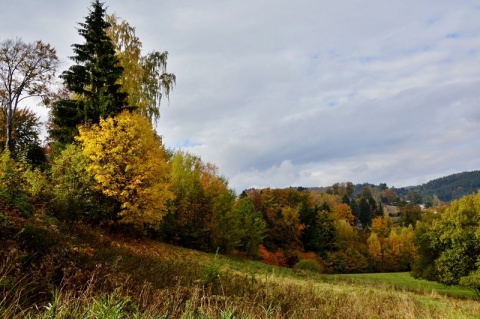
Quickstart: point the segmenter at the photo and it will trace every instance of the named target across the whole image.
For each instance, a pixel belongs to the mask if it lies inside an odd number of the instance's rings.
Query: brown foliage
[[[260,245],[258,251],[259,256],[261,257],[263,262],[267,264],[272,265],[278,266],[287,267],[287,262],[286,258],[284,254],[281,250],[277,250],[276,252],[271,252],[266,249],[263,245]]]

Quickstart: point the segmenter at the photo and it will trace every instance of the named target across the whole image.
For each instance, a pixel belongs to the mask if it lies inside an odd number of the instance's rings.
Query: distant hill
[[[404,187],[401,188],[391,187],[396,193],[400,199],[407,200],[411,200],[411,193],[417,193],[417,203],[431,204],[435,194],[442,202],[450,202],[466,195],[477,193],[480,189],[480,171],[466,172],[458,173],[435,179],[421,185]],[[381,183],[377,185],[369,183],[354,184],[353,196],[355,197],[359,195],[364,187],[371,187],[382,191],[388,187],[386,183]],[[299,186],[295,187],[289,187],[300,191],[321,192],[327,192],[331,190],[331,187],[306,187]],[[244,190],[244,195],[255,189]],[[345,186],[346,183],[339,183],[340,185]]]
[[[466,172],[458,173],[432,180],[419,186],[415,186],[395,189],[395,190],[399,196],[404,196],[411,192],[417,192],[424,198],[433,197],[433,195],[437,195],[439,199],[445,202],[449,202],[469,194],[476,193],[480,188],[480,171],[472,171],[470,172]]]

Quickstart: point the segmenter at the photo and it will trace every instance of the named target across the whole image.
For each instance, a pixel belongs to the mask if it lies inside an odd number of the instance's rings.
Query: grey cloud
[[[176,73],[178,81],[169,105],[163,104],[158,129],[168,147],[181,147],[217,165],[237,191],[250,187],[323,186],[342,181],[386,183],[390,185],[403,186],[461,171],[480,168],[479,145],[480,25],[476,1],[383,1],[342,0],[336,1],[264,1],[248,2],[235,0],[183,1],[166,0],[161,2],[125,0],[121,2],[106,1],[110,12],[115,12],[136,28],[145,50],[169,50],[169,71]],[[67,64],[71,44],[79,41],[75,28],[87,13],[88,4],[77,1],[48,1],[20,0],[18,6],[9,2],[2,8],[5,18],[0,23],[0,39],[20,36],[29,41],[42,38],[54,45]],[[19,24],[18,16],[29,17]]]

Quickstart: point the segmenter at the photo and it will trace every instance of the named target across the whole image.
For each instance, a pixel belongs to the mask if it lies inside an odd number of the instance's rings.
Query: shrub
[[[6,149],[2,154],[0,158],[0,198],[5,204],[11,208],[16,208],[25,216],[29,216],[32,209],[29,196],[26,191],[26,182],[22,173],[22,167],[10,157],[10,153]]]
[[[61,220],[75,221],[76,220],[84,220],[93,224],[97,224],[103,221],[112,219],[114,203],[99,192],[93,189],[94,180],[87,172],[88,157],[83,154],[79,146],[69,145],[54,160],[51,171],[54,197],[50,209],[53,214]]]
[[[20,234],[20,238],[24,249],[33,254],[31,255],[39,258],[53,251],[54,250],[58,250],[62,245],[62,241],[54,225],[48,228],[42,225],[32,224],[34,223],[27,223],[25,227]]]
[[[281,266],[285,267],[287,266],[287,262],[284,253],[280,250],[275,251],[277,252],[271,252],[266,249],[263,245],[259,245],[258,253],[264,263],[277,266]]]

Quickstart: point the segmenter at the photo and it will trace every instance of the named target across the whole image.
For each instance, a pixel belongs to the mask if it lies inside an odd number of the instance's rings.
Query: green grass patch
[[[473,290],[466,287],[458,286],[448,286],[435,282],[413,278],[408,272],[400,272],[398,273],[379,273],[355,274],[335,275],[341,278],[346,278],[358,281],[365,281],[369,282],[382,283],[393,286],[398,289],[404,289],[412,291],[428,293],[437,293],[443,295],[460,298],[469,298],[473,299],[478,298]]]

